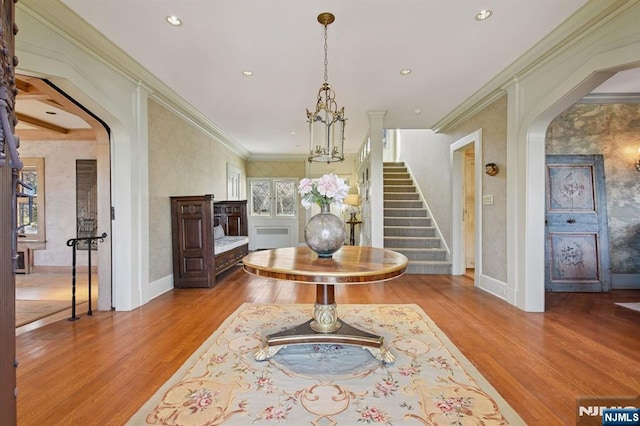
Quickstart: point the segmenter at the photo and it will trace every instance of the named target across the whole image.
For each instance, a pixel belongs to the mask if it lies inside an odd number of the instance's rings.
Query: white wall
[[[430,130],[399,130],[397,141],[399,156],[399,160],[407,164],[426,200],[443,237],[448,246],[451,247],[451,237],[452,215],[450,155],[450,139],[448,135],[437,134]]]
[[[58,18],[77,30],[87,23],[73,21],[73,16],[66,16],[69,12],[52,2],[27,2],[16,5],[16,21],[20,31],[16,41],[16,51],[20,61],[17,72],[48,79],[107,123],[110,129],[112,207],[116,210],[111,233],[104,244],[111,245],[113,256],[111,265],[105,265],[100,258],[100,296],[108,295],[111,290],[111,280],[101,275],[102,269],[106,267],[113,271],[113,306],[119,310],[130,310],[142,304],[142,288],[148,285],[148,273],[144,267],[148,262],[148,227],[148,211],[141,201],[146,199],[147,188],[141,185],[141,176],[146,176],[146,114],[142,114],[147,100],[140,94],[138,82],[127,77],[124,72],[102,61],[98,56],[46,21]],[[30,3],[34,8],[48,9],[42,15],[27,7]],[[111,304],[99,301],[98,309],[109,309]],[[100,197],[99,204],[105,200]]]
[[[508,153],[508,167],[510,171],[507,185],[508,213],[507,227],[509,238],[509,280],[517,289],[517,306],[528,311],[545,311],[544,270],[545,183],[544,178],[546,129],[554,117],[620,70],[640,66],[640,2],[624,2],[622,7],[602,21],[599,25],[590,25],[585,33],[565,45],[569,48],[558,51],[529,73],[511,82],[506,88],[509,94]],[[594,8],[609,2],[593,2]]]
[[[100,275],[106,266],[113,272],[113,279],[100,277],[100,295],[107,294],[101,287],[106,284],[108,291],[113,281],[113,306],[119,310],[131,310],[147,302],[158,294],[155,283],[150,283],[149,213],[148,115],[147,106],[149,97],[159,101],[192,125],[246,158],[246,150],[224,137],[213,122],[208,120],[160,81],[62,4],[56,1],[24,0],[16,5],[16,21],[20,31],[16,41],[16,52],[20,62],[16,72],[50,80],[70,96],[103,120],[110,128],[111,188],[110,199],[114,214],[110,235],[105,243],[111,245],[113,255],[111,265],[106,265],[101,261]],[[101,153],[106,144],[99,147]]]

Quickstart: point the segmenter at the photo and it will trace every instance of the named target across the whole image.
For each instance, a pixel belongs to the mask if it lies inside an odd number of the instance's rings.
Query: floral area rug
[[[244,304],[208,339],[176,373],[129,421],[128,425],[266,425],[279,424],[302,425],[350,425],[369,424],[392,425],[489,425],[524,424],[524,422],[417,305],[338,305],[338,313],[342,320],[365,331],[383,336],[386,347],[396,356],[395,363],[383,364],[361,347],[335,344],[309,344],[288,346],[266,361],[256,361],[253,356],[265,336],[302,323],[309,319],[314,311],[312,305],[280,305]]]
[[[616,303],[616,305],[640,312],[640,302],[636,303]]]

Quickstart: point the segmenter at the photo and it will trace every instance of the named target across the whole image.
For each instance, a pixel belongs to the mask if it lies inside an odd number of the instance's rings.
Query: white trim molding
[[[475,278],[477,283],[479,277],[482,273],[482,203],[478,201],[482,196],[482,129],[479,129],[451,144],[450,149],[452,197],[452,244],[451,251],[452,275],[460,275],[465,273],[465,261],[463,257],[464,251],[464,233],[462,227],[464,203],[463,184],[464,172],[464,150],[470,146],[474,146],[474,164],[475,186],[474,191],[476,198],[474,215],[475,231],[474,229],[475,249],[474,257],[475,261]]]

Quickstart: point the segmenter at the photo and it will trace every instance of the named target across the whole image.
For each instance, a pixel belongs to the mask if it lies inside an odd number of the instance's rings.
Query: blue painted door
[[[546,208],[545,287],[547,291],[584,292],[605,292],[611,290],[611,276],[604,167],[602,155],[548,155],[546,159]]]

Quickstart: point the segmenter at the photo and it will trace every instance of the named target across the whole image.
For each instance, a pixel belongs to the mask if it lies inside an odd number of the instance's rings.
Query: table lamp
[[[356,222],[357,220],[356,216],[359,211],[359,194],[348,194],[343,203],[346,207],[344,208],[346,213],[350,214],[349,221],[352,222]]]

